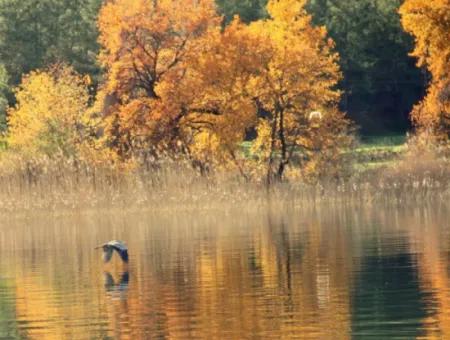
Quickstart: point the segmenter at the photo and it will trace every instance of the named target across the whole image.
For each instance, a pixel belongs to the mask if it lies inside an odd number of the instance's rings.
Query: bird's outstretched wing
[[[116,251],[124,262],[128,262],[128,251],[127,247],[123,242],[117,241],[110,241],[108,244],[110,247]]]
[[[113,252],[113,248],[112,247],[108,247],[103,250],[103,261],[106,263],[110,261],[112,257]]]

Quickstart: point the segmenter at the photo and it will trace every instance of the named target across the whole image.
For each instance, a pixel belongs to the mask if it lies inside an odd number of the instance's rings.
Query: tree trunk
[[[273,173],[273,169],[272,171],[274,160],[274,155],[276,143],[276,139],[278,120],[278,113],[276,113],[272,123],[271,140],[271,144],[269,158],[267,171],[266,182],[267,187],[270,187],[273,181],[274,174]]]
[[[283,109],[280,108],[279,113],[279,138],[281,145],[281,159],[278,167],[277,176],[277,180],[281,182],[283,180],[283,176],[285,169],[285,168],[288,163],[288,155],[286,142],[284,124],[284,113]]]

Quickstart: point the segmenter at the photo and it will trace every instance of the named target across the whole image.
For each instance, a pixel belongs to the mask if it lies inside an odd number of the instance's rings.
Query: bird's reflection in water
[[[104,274],[104,284],[107,294],[113,299],[119,299],[123,300],[127,298],[127,294],[129,282],[129,271],[121,272],[120,279],[116,280],[111,273],[106,271]]]

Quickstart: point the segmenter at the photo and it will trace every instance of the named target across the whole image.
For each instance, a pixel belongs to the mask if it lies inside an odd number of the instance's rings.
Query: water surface
[[[64,214],[3,215],[0,226],[0,338],[61,339],[108,339],[189,339],[273,339],[290,338],[315,339],[384,338],[415,339],[450,338],[450,212],[435,206],[416,208],[321,208],[280,212],[227,210],[186,212],[84,212]],[[104,265],[95,246],[110,239],[122,239],[130,246],[130,264],[124,267],[116,257],[112,264]]]

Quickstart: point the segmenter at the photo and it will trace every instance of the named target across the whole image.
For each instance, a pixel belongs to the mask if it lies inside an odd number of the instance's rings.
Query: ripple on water
[[[292,212],[281,214],[209,214],[162,216],[121,212],[63,217],[48,216],[27,220],[10,218],[0,240],[0,338],[126,338],[137,339],[160,338],[186,339],[190,338],[219,339],[259,338],[266,339],[295,338],[325,339],[372,338],[450,338],[450,269],[448,265],[450,250],[448,215],[445,211],[425,211],[421,208],[405,211],[370,209],[362,211],[328,209],[312,212]],[[93,247],[108,239],[124,239],[130,247],[130,262],[128,270],[115,260],[106,267]]]

